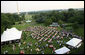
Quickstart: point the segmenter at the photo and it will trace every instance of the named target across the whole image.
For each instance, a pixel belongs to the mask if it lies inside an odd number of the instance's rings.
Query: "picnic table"
[[[47,34],[47,35],[51,33],[53,31],[49,31]]]
[[[51,35],[55,32],[53,32],[43,41],[46,41],[50,36],[51,38]]]
[[[53,38],[54,38],[57,33],[56,32],[53,36],[48,42],[51,42]]]
[[[51,39],[47,42],[51,42],[52,41],[52,37]]]
[[[39,39],[40,39],[40,37],[36,38]]]
[[[38,41],[43,41],[41,40],[45,37],[43,37]]]

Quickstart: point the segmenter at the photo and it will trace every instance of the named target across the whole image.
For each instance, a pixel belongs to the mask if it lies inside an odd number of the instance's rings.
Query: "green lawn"
[[[34,44],[40,40],[34,39],[32,39],[31,35],[30,37],[31,32],[25,32],[25,35],[23,31],[21,42],[23,42],[21,43],[26,42],[26,44],[22,44],[21,47],[25,47],[28,42],[32,42],[32,44],[33,46],[28,49],[24,49],[25,53],[26,54],[30,54],[30,49],[33,49],[32,54],[36,54],[37,52],[34,50],[37,48],[39,48],[34,45]],[[17,54],[19,54],[20,48],[19,50],[18,43],[14,43],[16,44],[16,51],[14,53],[12,49],[12,44],[10,44],[2,46],[1,53],[2,53],[6,50],[8,50],[9,54],[14,54],[12,53]],[[43,50],[45,54],[52,54],[52,49],[48,47],[47,47]],[[56,49],[60,48],[59,44],[56,43],[56,40],[53,40],[53,44],[55,48],[56,46]],[[47,41],[45,42],[42,41],[42,44],[38,43],[38,45],[42,46],[46,46],[44,45],[48,43]],[[40,54],[42,53],[40,52],[39,52]],[[65,40],[64,38],[63,40]]]
[[[23,32],[21,42],[23,42],[21,43],[26,42],[26,44],[22,44],[21,47],[26,47],[26,45],[28,42],[32,42],[32,46],[31,47],[27,49],[28,48],[24,49],[25,53],[26,54],[30,54],[30,49],[34,50],[32,52],[32,54],[36,54],[37,52],[35,51],[36,47],[37,49],[38,47],[34,45],[35,43],[39,41],[40,40],[34,39],[29,35],[33,32],[28,31],[30,32]],[[12,26],[15,27],[20,30],[23,30],[27,28],[27,27],[40,26],[45,27],[43,23],[41,24],[35,22],[35,20],[31,19],[31,15],[30,17],[31,20],[33,21],[29,23],[25,23],[14,25]],[[4,51],[7,50],[9,54],[14,54],[12,53],[17,54],[19,54],[20,50],[18,46],[18,43],[14,43],[16,44],[16,49],[14,53],[12,49],[12,44],[10,44],[2,46],[1,51],[2,55]],[[80,29],[75,29],[75,33],[79,35],[82,35],[84,38],[84,29],[82,28],[78,28]],[[47,47],[43,50],[45,54],[52,54],[52,49],[48,47]],[[79,51],[78,50],[82,51],[80,50],[83,50],[84,46],[84,45],[83,43],[81,47],[77,49],[71,50],[71,53],[78,53]],[[59,50],[60,46],[58,43],[55,42],[58,41],[58,40],[53,40],[53,41],[54,48],[55,46],[57,50],[58,48]],[[61,42],[62,40],[64,44],[60,47],[63,47],[63,45],[65,45],[64,41],[65,42],[66,42],[70,40],[69,37],[67,38],[59,39]],[[46,46],[44,45],[48,43],[46,40],[46,42],[42,41],[42,44],[38,43],[38,45],[42,46]],[[60,27],[59,27],[57,28],[59,32],[62,28]],[[27,18],[29,16],[26,16],[26,19],[27,20],[30,18]],[[41,54],[41,52],[38,52],[39,53]],[[25,33],[25,34],[24,35],[24,33]],[[57,33],[57,35],[58,35],[58,34]],[[51,35],[51,37],[52,37],[52,36]],[[49,39],[50,39],[50,38],[49,37]]]
[[[30,49],[33,49],[32,54],[36,54],[38,53],[34,50],[37,48],[39,48],[34,45],[34,44],[40,40],[35,39],[31,39],[33,38],[29,35],[33,32],[25,32],[25,34],[22,34],[22,38],[21,42],[24,43],[22,42],[26,42],[25,46],[23,43],[21,46],[21,47],[25,47],[28,42],[32,42],[32,44],[33,46],[28,49],[24,49],[25,53],[26,54],[30,54]],[[15,43],[17,47],[16,46],[16,51],[14,53],[12,49],[12,44],[10,44],[2,46],[1,51],[2,54],[5,50],[8,50],[9,54],[14,54],[12,53],[17,54],[19,54],[20,50],[18,46],[18,43]],[[25,26],[26,25],[21,24],[20,25],[16,25],[15,27],[21,30],[26,28],[30,26],[29,24]],[[47,47],[43,50],[45,54],[52,54],[52,49],[48,47]],[[56,49],[58,49],[62,47],[64,46],[59,47],[61,46],[57,43],[56,44],[56,40],[53,40],[53,44],[55,48],[56,46]],[[84,45],[82,45],[79,49],[71,50],[71,53],[75,53],[80,52],[77,50],[81,50],[85,47],[81,47]],[[69,38],[65,38],[61,39],[58,40],[65,42],[66,42],[70,40]],[[47,42],[45,42],[42,41],[42,44],[37,43],[39,44],[38,45],[42,46],[46,46],[44,45],[49,42],[45,41]],[[37,52],[40,53],[41,55],[41,52]],[[36,25],[41,25],[39,24],[38,24]],[[65,45],[65,44],[66,43],[62,44]],[[24,26],[21,26],[22,25]],[[59,28],[59,30],[60,30],[60,29]],[[23,33],[24,33],[24,32],[23,31]],[[51,37],[52,37],[52,36],[51,35]]]
[[[78,28],[74,30],[74,33],[84,38],[84,28]]]

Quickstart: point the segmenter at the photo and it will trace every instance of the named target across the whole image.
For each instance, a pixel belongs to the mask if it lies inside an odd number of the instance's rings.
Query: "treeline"
[[[7,13],[1,13],[1,33],[3,33],[3,31],[7,29],[8,28],[10,28],[13,24],[14,26],[16,21],[17,22],[24,20],[24,14],[19,14],[21,15]]]
[[[51,24],[53,22],[58,22],[59,24],[68,23],[74,23],[75,28],[77,24],[77,26],[84,24],[84,10],[70,9],[63,11],[57,11],[53,10],[55,11],[44,12],[35,14],[33,17],[36,21],[38,23],[45,23],[43,24],[48,25]]]

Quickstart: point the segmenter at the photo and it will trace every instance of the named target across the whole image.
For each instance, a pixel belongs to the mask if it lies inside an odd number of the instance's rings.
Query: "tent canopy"
[[[12,29],[7,29],[6,32],[5,30],[1,36],[1,42],[4,42],[12,40],[20,39],[21,37],[22,31],[20,31],[15,28],[10,28]]]
[[[64,54],[70,51],[70,49],[68,49],[68,48],[64,46],[64,47],[61,48],[56,50],[55,51],[56,54]]]
[[[76,47],[82,40],[77,38],[73,38],[66,43],[67,44],[71,46]]]
[[[59,26],[58,23],[54,22],[49,26],[56,26],[54,27]]]
[[[61,48],[56,50],[55,51],[56,54],[64,54],[70,51],[70,49],[68,49],[68,48],[64,46],[64,47]]]
[[[26,22],[31,22],[31,20],[27,20]]]

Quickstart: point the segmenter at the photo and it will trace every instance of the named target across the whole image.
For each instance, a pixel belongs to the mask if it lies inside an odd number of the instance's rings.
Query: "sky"
[[[17,8],[17,4],[18,2],[18,6],[19,12],[25,12],[34,11],[47,10],[61,9],[77,8],[84,8],[84,1],[1,1],[1,12],[4,13],[14,13],[18,11]]]

